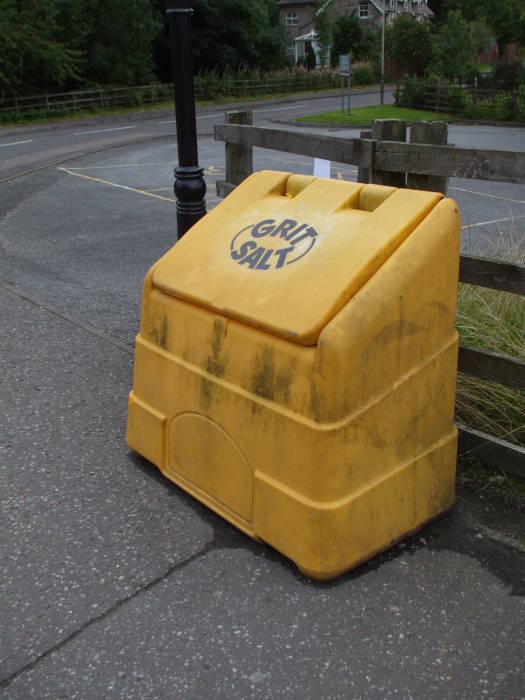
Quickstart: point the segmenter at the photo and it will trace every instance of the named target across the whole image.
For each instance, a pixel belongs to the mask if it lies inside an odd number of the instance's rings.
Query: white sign
[[[313,174],[315,177],[330,178],[331,166],[331,161],[323,159],[315,158],[314,161],[314,170]]]
[[[339,74],[343,76],[350,76],[350,57],[347,55],[339,55],[338,63],[339,69]]]

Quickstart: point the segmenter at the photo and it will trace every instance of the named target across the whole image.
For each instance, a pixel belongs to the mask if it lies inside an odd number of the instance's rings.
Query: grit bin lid
[[[159,262],[153,276],[153,284],[164,292],[287,339],[302,345],[315,345],[323,328],[373,275],[440,201],[441,195],[436,193],[399,189],[268,171],[253,174],[185,235]]]

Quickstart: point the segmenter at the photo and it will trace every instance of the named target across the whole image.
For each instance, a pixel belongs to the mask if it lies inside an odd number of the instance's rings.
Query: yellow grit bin
[[[151,268],[144,281],[140,332],[136,340],[134,382],[129,398],[127,445],[152,462],[170,479],[253,538],[264,540],[295,562],[303,573],[317,579],[329,579],[361,563],[451,507],[454,497],[457,434],[453,420],[458,340],[455,323],[459,259],[459,214],[455,202],[439,194],[266,171],[252,175],[206,216]]]

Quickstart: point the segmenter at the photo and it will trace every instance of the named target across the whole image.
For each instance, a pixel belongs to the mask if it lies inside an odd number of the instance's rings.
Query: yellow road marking
[[[77,171],[105,169],[136,167],[142,167],[156,165],[160,165],[173,166],[173,161],[159,161],[157,162],[135,163],[118,164],[108,165],[80,166],[70,167],[70,171]],[[205,170],[205,174],[213,174],[220,173],[222,169],[217,166],[212,165],[208,166],[204,166]]]
[[[499,195],[496,195],[477,191],[473,191],[463,188],[454,187],[450,187],[449,189],[473,194],[507,201],[520,204],[525,204],[525,200],[518,200]]]
[[[130,191],[138,193],[155,198],[165,201],[175,202],[175,199],[166,197],[143,190],[120,184],[100,178],[98,178],[75,172],[63,167],[58,167],[58,169],[68,174],[85,179],[97,182]]]

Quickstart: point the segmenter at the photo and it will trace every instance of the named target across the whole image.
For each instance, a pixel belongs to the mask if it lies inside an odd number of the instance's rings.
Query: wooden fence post
[[[216,185],[217,195],[221,198],[226,197],[230,192],[253,172],[253,147],[242,144],[234,144],[225,142],[225,180],[217,180]],[[252,111],[225,112],[225,124],[238,124],[251,126],[253,119]]]
[[[370,130],[360,131],[361,147],[361,154],[357,177],[357,182],[363,183],[367,184],[371,182],[372,173],[374,162],[375,145],[372,139],[372,131]]]
[[[372,124],[372,139],[377,142],[384,141],[393,141],[406,142],[406,122],[403,120],[390,120],[384,119],[382,120],[374,120]],[[398,187],[405,187],[406,177],[406,173],[397,173],[372,169],[372,183]]]
[[[431,122],[424,121],[412,123],[410,134],[410,143],[421,144],[446,145],[448,138],[448,126],[446,122],[440,121]],[[446,193],[448,178],[443,176],[420,174],[409,174],[407,176],[407,188],[414,189],[432,191]]]
[[[253,172],[253,148],[249,146],[225,143],[225,178],[226,182],[237,186],[247,177]],[[251,111],[225,112],[225,124],[231,124],[252,125],[253,116]]]

